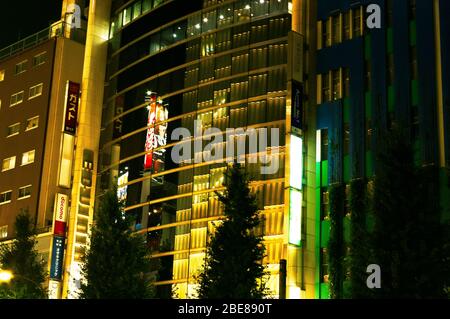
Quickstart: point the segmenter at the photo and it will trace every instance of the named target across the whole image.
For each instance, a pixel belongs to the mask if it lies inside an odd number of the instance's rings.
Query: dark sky
[[[62,1],[64,0],[0,0],[0,48],[3,48],[17,41],[48,27],[50,23],[60,20],[61,15]]]

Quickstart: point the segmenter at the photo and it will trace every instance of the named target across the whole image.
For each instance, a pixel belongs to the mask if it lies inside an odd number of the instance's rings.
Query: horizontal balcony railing
[[[66,29],[72,27],[63,21],[59,21],[44,29],[19,41],[0,50],[0,61],[5,59],[16,55],[26,50],[34,47],[52,38],[59,37],[66,37],[68,29]],[[70,34],[70,38],[75,41],[82,43],[84,43],[86,38],[86,30],[82,29],[74,29]]]

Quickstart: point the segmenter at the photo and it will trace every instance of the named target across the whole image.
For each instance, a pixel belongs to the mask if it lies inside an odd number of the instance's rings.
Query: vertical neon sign
[[[144,171],[151,170],[155,172],[163,170],[164,157],[165,149],[154,151],[153,150],[161,146],[167,145],[167,126],[168,112],[167,108],[162,105],[162,100],[158,99],[156,93],[148,91],[145,100],[147,104],[148,115],[147,126],[147,130],[145,146]]]
[[[156,110],[157,98],[156,94],[152,93],[153,92],[148,92],[146,97],[146,101],[148,104],[147,108],[148,112],[148,119],[147,126],[148,126],[145,145],[145,150],[146,152],[144,162],[144,170],[150,170],[153,166],[153,153],[152,151],[154,147],[155,134],[154,129],[155,131],[154,125],[156,122]]]

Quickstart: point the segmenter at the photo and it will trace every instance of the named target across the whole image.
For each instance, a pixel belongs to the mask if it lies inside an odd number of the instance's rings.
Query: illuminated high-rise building
[[[158,297],[195,298],[197,275],[203,264],[208,240],[217,221],[224,217],[216,192],[223,191],[224,174],[232,160],[241,161],[251,180],[250,187],[257,197],[267,255],[263,261],[270,273],[269,288],[275,298],[329,298],[330,186],[338,184],[349,190],[350,181],[363,177],[372,178],[376,169],[376,152],[380,143],[379,134],[397,122],[407,129],[410,140],[416,147],[417,165],[434,165],[440,168],[441,205],[448,208],[447,170],[449,165],[450,23],[450,3],[445,0],[141,0],[63,0],[62,19],[47,30],[0,51],[0,177],[0,240],[10,241],[15,216],[24,208],[37,218],[39,253],[49,261],[50,298],[76,298],[80,280],[80,257],[86,245],[96,206],[105,190],[117,185],[118,197],[125,202],[125,212],[135,217],[134,230],[146,235],[150,255],[160,266],[156,284]],[[381,28],[369,29],[366,8],[374,3],[380,7]],[[342,230],[344,241],[349,239],[351,212],[346,205]]]
[[[245,141],[245,136],[237,132],[232,139],[225,139],[226,128],[263,129],[279,128],[279,145],[273,146],[267,136],[268,146],[256,152],[246,152],[244,166],[251,179],[251,190],[257,195],[260,212],[265,218],[263,230],[267,256],[264,260],[271,274],[269,285],[274,295],[288,298],[314,297],[314,237],[315,227],[305,227],[314,223],[315,210],[308,212],[305,208],[309,201],[315,201],[314,196],[307,197],[304,169],[305,139],[303,118],[304,96],[308,94],[303,65],[307,60],[307,44],[312,34],[307,31],[315,1],[262,0],[226,1],[207,0],[177,1],[140,0],[136,1],[113,1],[100,153],[99,192],[119,183],[119,196],[126,201],[125,212],[136,217],[135,230],[146,234],[153,259],[159,259],[162,266],[156,284],[159,296],[195,297],[195,276],[202,267],[207,242],[216,221],[224,215],[215,191],[222,191],[227,163],[223,159],[232,148],[236,140]],[[192,145],[192,152],[180,163],[173,159],[174,147],[178,144],[176,128],[185,128],[192,134],[211,134],[211,128],[221,129],[225,140],[212,152],[206,147],[209,141],[193,138],[183,143]],[[287,278],[279,277],[282,261],[286,260]],[[278,168],[265,175],[261,169],[271,163]],[[223,158],[210,159],[213,152],[224,153]],[[310,141],[315,142],[315,132]]]
[[[349,242],[351,213],[349,207],[351,180],[367,177],[371,181],[377,166],[377,150],[384,141],[380,136],[395,123],[403,128],[410,143],[414,144],[416,164],[420,166],[434,166],[440,169],[440,195],[442,208],[449,209],[448,179],[447,172],[450,162],[450,121],[450,26],[449,22],[450,2],[441,0],[332,1],[317,0],[317,51],[315,55],[317,80],[316,117],[315,126],[317,130],[316,157],[317,237],[316,298],[329,298],[329,257],[328,245],[330,234],[330,202],[329,193],[331,185],[343,185],[346,189],[346,201],[343,226],[344,238]],[[366,22],[373,10],[367,13],[369,4],[377,4],[380,21],[379,29]]]
[[[12,45],[0,50],[0,159],[1,163],[0,182],[0,239],[4,244],[13,239],[15,218],[22,211],[28,211],[35,221],[38,232],[37,249],[42,259],[48,262],[50,298],[73,297],[80,279],[78,265],[81,250],[86,243],[88,228],[93,218],[95,174],[100,129],[102,98],[108,38],[110,8],[105,0],[90,5],[88,0],[63,0],[61,20],[47,28]]]

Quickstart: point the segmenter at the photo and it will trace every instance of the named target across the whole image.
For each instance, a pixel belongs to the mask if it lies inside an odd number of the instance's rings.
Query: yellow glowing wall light
[[[298,190],[291,188],[290,191],[290,200],[289,223],[289,244],[300,246],[302,237],[301,238],[302,214],[302,193]]]
[[[303,139],[294,135],[291,135],[290,159],[290,160],[290,186],[300,190],[302,189],[303,175]]]
[[[13,278],[14,277],[12,272],[11,271],[3,270],[0,269],[0,282],[10,282]]]

